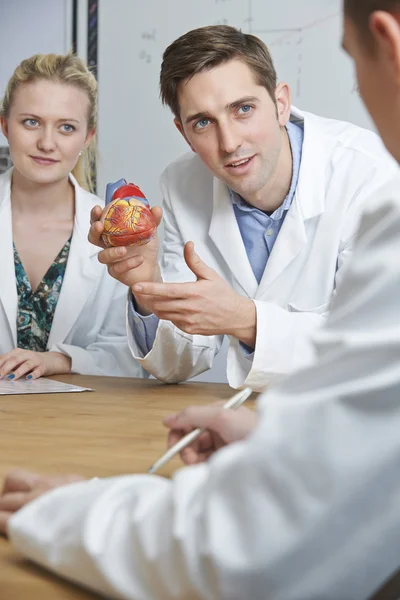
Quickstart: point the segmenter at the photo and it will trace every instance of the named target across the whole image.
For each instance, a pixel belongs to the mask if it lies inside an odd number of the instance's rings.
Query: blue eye
[[[69,124],[65,124],[63,125],[62,126],[63,132],[68,133],[75,131],[75,127]]]
[[[36,119],[30,118],[29,119],[25,119],[23,122],[24,125],[28,125],[27,126],[32,128],[37,126],[38,125],[38,121]]]
[[[243,115],[244,114],[248,114],[252,111],[252,107],[249,105],[244,105],[240,107],[239,106],[238,113]]]
[[[210,120],[206,118],[205,118],[196,122],[194,127],[196,128],[194,129],[204,129],[210,122]]]

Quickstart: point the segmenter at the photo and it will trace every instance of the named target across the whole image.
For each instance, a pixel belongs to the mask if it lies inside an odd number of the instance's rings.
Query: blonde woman
[[[41,376],[70,372],[101,375],[140,376],[143,372],[130,354],[125,333],[125,287],[110,277],[105,266],[97,260],[98,249],[87,241],[91,208],[103,201],[83,188],[90,187],[89,166],[94,150],[97,104],[97,82],[80,58],[71,54],[63,55],[36,55],[23,61],[16,69],[9,82],[0,107],[0,117],[2,130],[9,144],[13,168],[0,177],[0,368],[0,377],[33,379]]]

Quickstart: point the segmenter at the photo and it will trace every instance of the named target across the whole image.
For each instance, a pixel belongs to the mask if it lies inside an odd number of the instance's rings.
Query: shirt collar
[[[301,160],[302,148],[304,133],[303,129],[298,125],[291,122],[288,122],[286,126],[292,153],[292,178],[290,188],[288,194],[283,202],[270,216],[273,220],[278,220],[282,218],[284,212],[290,208],[296,189],[298,181]],[[231,189],[229,189],[231,200],[238,208],[245,212],[250,212],[259,210],[248,203],[238,194]]]

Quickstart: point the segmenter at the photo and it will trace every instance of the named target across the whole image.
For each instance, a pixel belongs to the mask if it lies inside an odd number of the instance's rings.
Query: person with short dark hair
[[[192,151],[170,165],[161,177],[164,221],[163,255],[158,263],[158,237],[139,249],[105,249],[98,257],[108,265],[110,274],[131,287],[133,295],[128,309],[130,345],[135,359],[158,379],[171,383],[186,380],[210,369],[225,337],[229,346],[225,358],[228,383],[235,388],[246,385],[260,391],[280,377],[313,360],[312,334],[323,324],[338,291],[352,250],[360,215],[367,196],[396,176],[398,170],[375,134],[350,124],[304,113],[291,106],[289,85],[278,81],[268,49],[260,39],[229,26],[211,26],[190,31],[173,42],[164,52],[160,78],[161,99],[173,111],[175,124]],[[101,225],[93,224],[90,240],[101,245]]]
[[[168,421],[177,436],[194,427],[208,427],[208,455],[215,451],[209,461],[179,470],[171,481],[152,476],[136,475],[72,483],[25,473],[10,475],[0,498],[0,519],[14,546],[27,557],[66,578],[110,597],[134,600],[167,600],[208,599],[231,600],[365,600],[373,595],[400,565],[400,434],[400,208],[395,181],[377,195],[373,193],[362,217],[353,255],[325,326],[316,335],[317,361],[264,394],[258,402],[259,420],[251,435],[236,443],[231,436],[239,432],[244,413],[223,418],[215,406],[195,408]],[[365,27],[361,15],[365,0],[359,0],[345,17],[344,47],[354,59],[361,93],[387,146],[400,163],[400,3],[372,2]],[[388,598],[397,598],[399,589],[393,588]],[[222,438],[231,444],[218,450]],[[62,486],[45,493],[51,486]]]

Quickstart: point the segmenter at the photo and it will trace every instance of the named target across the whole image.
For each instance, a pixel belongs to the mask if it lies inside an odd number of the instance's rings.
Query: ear
[[[4,117],[0,117],[0,121],[1,129],[3,134],[6,138],[8,141],[8,123],[6,118]]]
[[[175,126],[190,147],[193,152],[196,153],[196,152],[192,145],[188,139],[184,131],[183,125],[180,119],[176,117],[175,119],[174,117],[174,122]]]
[[[291,95],[289,86],[286,83],[282,82],[277,85],[275,92],[275,96],[276,100],[278,121],[281,127],[285,127],[290,118],[291,100]]]
[[[381,11],[376,11],[371,14],[369,21],[369,28],[374,39],[377,50],[383,57],[386,63],[390,65],[392,69],[392,74],[396,82],[400,83],[400,24],[398,18],[389,12]]]
[[[95,128],[93,129],[88,131],[86,136],[84,144],[84,148],[88,147],[96,133],[96,129]]]

